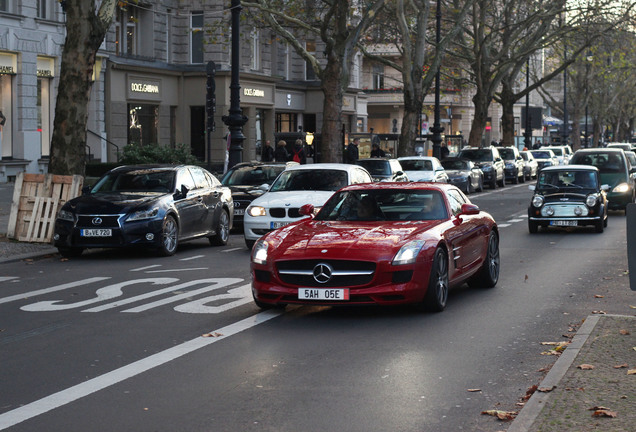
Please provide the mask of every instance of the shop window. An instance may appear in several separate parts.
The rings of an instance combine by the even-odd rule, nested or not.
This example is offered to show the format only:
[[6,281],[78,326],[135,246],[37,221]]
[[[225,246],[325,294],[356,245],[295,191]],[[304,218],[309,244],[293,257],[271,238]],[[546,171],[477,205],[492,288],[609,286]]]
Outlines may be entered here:
[[51,132],[50,127],[50,79],[46,78],[38,78],[37,83],[37,129],[40,133],[41,137],[41,157],[50,157],[50,136]]
[[196,64],[204,63],[204,46],[203,42],[204,32],[203,28],[204,16],[202,11],[193,11],[191,15],[191,30],[190,34],[191,58],[191,63]]
[[[53,20],[55,16],[56,6],[60,3],[55,0],[37,0],[37,18],[45,19],[49,20]],[[2,10],[1,7],[0,5],[0,10]]]
[[9,0],[0,0],[0,11],[3,12],[11,12],[11,10],[9,8],[10,3]]
[[297,132],[297,114],[293,113],[276,113],[276,132]]
[[[306,68],[305,79],[308,81],[313,81],[317,79],[316,74],[311,64],[312,63],[306,62],[305,64]],[[307,41],[305,47],[308,53],[315,55],[316,48],[316,44],[315,41]]]
[[128,144],[144,146],[149,145],[158,144],[158,111],[159,107],[157,105],[139,104],[128,104]]

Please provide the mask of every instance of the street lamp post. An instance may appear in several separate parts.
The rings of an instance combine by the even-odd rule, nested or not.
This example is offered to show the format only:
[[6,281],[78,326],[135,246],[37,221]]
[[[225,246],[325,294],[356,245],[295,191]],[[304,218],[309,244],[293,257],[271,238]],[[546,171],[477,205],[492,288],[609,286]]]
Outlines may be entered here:
[[[564,100],[563,101],[563,111],[564,115],[563,122],[563,145],[567,145],[568,143],[569,130],[568,129],[568,122],[567,99],[567,68],[564,69],[563,88],[564,91],[563,96]],[[564,48],[564,61],[567,61],[567,50],[568,49]]]
[[[433,144],[433,156],[441,160],[441,146],[442,139],[441,134],[444,130],[440,124],[440,73],[441,63],[437,69],[435,80],[435,96],[434,119],[434,123],[430,130],[432,134],[431,140]],[[441,26],[441,1],[437,0],[436,9],[436,39],[437,49],[439,49]]]
[[[531,138],[532,136],[530,111],[529,108],[529,91],[525,97],[525,121],[524,144],[525,148],[530,149],[532,148]],[[530,72],[530,56],[527,60],[526,71],[526,88],[530,87],[529,86]]]
[[242,144],[245,139],[242,130],[243,125],[247,122],[247,117],[243,115],[240,106],[240,88],[239,80],[240,58],[239,37],[240,39],[239,22],[240,12],[242,9],[240,0],[231,0],[232,27],[231,42],[231,72],[230,95],[230,104],[229,115],[222,117],[223,122],[227,125],[230,133],[230,139],[228,169],[242,161]]
[[589,140],[588,127],[588,108],[589,100],[588,102],[589,94],[589,71],[590,63],[593,59],[592,55],[589,52],[586,58],[586,73],[585,80],[586,78],[585,85],[585,129],[584,138],[585,140],[584,147],[590,147],[588,140]]

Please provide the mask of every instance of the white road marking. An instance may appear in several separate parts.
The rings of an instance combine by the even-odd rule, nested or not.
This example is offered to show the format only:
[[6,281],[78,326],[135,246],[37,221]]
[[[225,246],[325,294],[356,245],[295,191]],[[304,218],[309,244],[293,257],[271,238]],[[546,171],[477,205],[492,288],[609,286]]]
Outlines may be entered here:
[[[214,313],[212,314],[220,313],[233,308],[249,303],[253,301],[251,294],[251,283],[230,290],[225,294],[216,295],[210,296],[181,305],[176,306],[173,310],[180,312],[188,313],[207,314]],[[206,303],[226,299],[233,299],[233,298],[238,300],[216,306],[206,306]]]
[[220,337],[199,337],[183,343],[100,376],[63,390],[13,410],[0,415],[0,430],[6,429],[27,420],[72,402],[164,364],[216,342],[220,341],[263,323],[284,313],[283,312],[268,310],[208,333],[219,333]]
[[92,283],[105,280],[110,279],[110,277],[95,277],[68,283],[52,287],[29,292],[19,294],[3,298],[0,298],[0,304],[7,303],[12,301],[21,300],[43,294],[59,291],[78,286]]
[[151,270],[145,272],[147,273],[155,273],[176,272],[195,271],[202,270],[206,270],[210,269],[207,267],[203,267],[205,268],[196,268],[176,269],[156,270]]
[[512,224],[507,223],[503,223],[501,224],[497,224],[498,227],[501,228],[510,226]]
[[136,272],[158,267],[162,267],[161,266],[160,264],[155,264],[157,265],[152,265],[138,268],[134,269],[129,270],[135,272]]
[[511,223],[521,222],[523,220],[521,219],[511,219],[506,222]]
[[154,285],[164,285],[169,283],[178,282],[177,278],[150,278],[146,279],[139,279],[126,281],[114,284],[97,290],[95,298],[68,304],[55,304],[64,300],[54,300],[44,301],[24,306],[20,308],[25,311],[45,311],[64,310],[81,307],[106,300],[121,296],[123,293],[121,288],[132,285],[148,283]]
[[[208,284],[206,287],[196,291],[188,291],[180,294],[178,297],[182,295],[191,296],[200,291],[206,292],[220,288],[243,281],[243,279],[205,279],[201,280],[189,281],[179,285],[173,286],[122,300],[84,310],[81,312],[99,312],[111,309],[142,300],[156,296],[172,292],[177,292],[181,289],[200,284]],[[170,297],[170,302],[176,297]],[[214,285],[209,285],[210,283],[214,283]]]
[[17,279],[19,277],[4,276],[6,277],[0,277],[0,282],[6,281],[9,280]]
[[[243,279],[233,278],[219,278],[215,279],[202,280],[204,281],[211,282],[215,284],[206,286],[197,290],[190,291],[164,299],[122,311],[123,312],[128,312],[133,313],[145,311],[157,307],[172,303],[198,295],[213,290],[241,282],[243,282]],[[235,294],[232,298],[237,298]]]
[[180,261],[187,261],[196,259],[205,257],[203,256],[205,255],[198,255],[190,257],[180,259]]
[[226,249],[221,251],[222,253],[226,253],[238,250],[242,250],[245,248],[242,248],[238,247],[240,248],[236,248]]

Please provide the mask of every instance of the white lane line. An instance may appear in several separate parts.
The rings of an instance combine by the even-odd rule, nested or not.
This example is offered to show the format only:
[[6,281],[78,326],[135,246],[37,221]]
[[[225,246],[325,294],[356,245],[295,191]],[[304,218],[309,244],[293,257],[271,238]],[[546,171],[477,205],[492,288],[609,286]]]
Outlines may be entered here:
[[523,220],[521,219],[511,219],[506,222],[511,223],[521,222]]
[[3,298],[0,298],[0,304],[7,303],[12,301],[21,300],[26,298],[58,291],[78,286],[92,283],[105,280],[110,279],[110,277],[95,277],[91,278],[85,279],[79,281],[73,282],[52,287],[34,291],[19,294]]
[[181,261],[187,261],[196,259],[205,257],[203,256],[205,255],[198,255],[194,256],[185,258],[178,259]]
[[500,223],[502,224],[497,224],[497,226],[501,228],[510,226],[512,224],[506,223]]
[[156,265],[151,265],[134,269],[129,270],[133,272],[148,270],[146,269],[149,269],[159,267],[161,267],[161,265],[159,264],[154,264]]
[[225,253],[226,253],[238,250],[242,250],[245,248],[238,247],[236,248],[227,249],[220,252]]
[[176,269],[156,270],[151,270],[145,272],[147,273],[157,273],[176,272],[195,271],[202,270],[206,270],[210,269],[207,267],[203,267],[205,268],[194,268]]
[[284,313],[284,311],[277,311],[267,310],[209,333],[221,335],[217,337],[198,337],[186,342],[102,375],[13,410],[0,415],[0,430],[6,429],[27,420],[67,404],[147,371],[214,343],[222,340],[263,323]]

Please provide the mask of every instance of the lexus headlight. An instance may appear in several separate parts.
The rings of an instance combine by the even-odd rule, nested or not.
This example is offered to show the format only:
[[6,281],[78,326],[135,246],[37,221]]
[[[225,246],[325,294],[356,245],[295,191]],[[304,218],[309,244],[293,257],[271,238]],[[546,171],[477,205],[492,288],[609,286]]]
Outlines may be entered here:
[[246,211],[248,215],[252,216],[253,217],[266,216],[266,211],[264,207],[260,206],[249,206]]
[[618,185],[612,190],[612,192],[617,193],[624,193],[629,191],[629,185],[626,183],[622,183]]
[[149,209],[141,210],[131,213],[129,217],[128,216],[127,221],[134,221],[148,219],[156,217],[158,213],[159,209],[157,208],[151,208],[153,209]]
[[586,201],[585,202],[588,207],[592,207],[596,204],[598,196],[595,194],[591,194],[586,197]]
[[395,256],[392,262],[392,265],[399,265],[410,264],[415,262],[420,251],[425,244],[425,240],[415,240],[408,243],[401,247],[401,248]]
[[543,205],[544,201],[544,200],[543,196],[539,195],[535,195],[532,200],[532,205],[535,207],[540,207]]
[[65,210],[64,211],[63,209],[58,212],[57,218],[63,220],[67,221],[74,222],[74,216],[72,212]]
[[252,252],[252,262],[263,265],[267,263],[268,251],[268,247],[269,245],[267,241],[262,240],[258,240],[254,246]]

